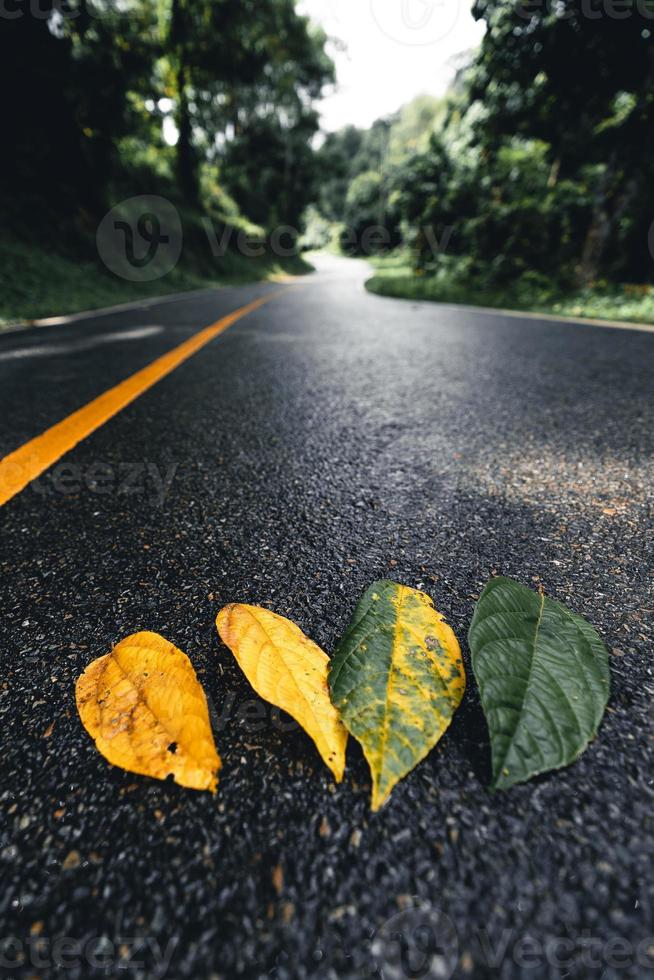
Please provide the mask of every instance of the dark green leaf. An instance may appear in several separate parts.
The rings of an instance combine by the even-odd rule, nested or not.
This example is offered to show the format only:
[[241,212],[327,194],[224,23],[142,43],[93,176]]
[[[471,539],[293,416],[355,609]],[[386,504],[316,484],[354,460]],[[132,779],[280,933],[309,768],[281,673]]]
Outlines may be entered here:
[[588,623],[561,604],[545,597],[508,578],[496,577],[489,582],[477,603],[469,633],[472,661],[491,738],[494,788],[505,789],[536,774],[567,765],[579,756],[598,730],[609,695],[609,671],[607,650],[597,633]]

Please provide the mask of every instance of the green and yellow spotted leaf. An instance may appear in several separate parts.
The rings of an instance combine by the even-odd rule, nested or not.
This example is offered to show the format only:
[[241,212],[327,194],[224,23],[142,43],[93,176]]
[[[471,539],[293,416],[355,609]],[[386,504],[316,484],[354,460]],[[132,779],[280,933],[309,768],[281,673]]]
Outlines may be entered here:
[[465,674],[458,642],[453,632],[433,606],[432,599],[417,590],[388,581],[378,581],[371,585],[358,603],[351,622],[330,662],[329,681],[331,698],[349,732],[361,743],[372,774],[372,810],[380,809],[395,785],[427,755],[448,727],[465,691]]
[[593,627],[563,605],[508,578],[495,577],[486,585],[476,606],[469,634],[472,663],[490,733],[492,753],[493,788],[504,789],[540,773],[567,765],[580,755],[597,732],[607,703],[610,681],[607,649]]

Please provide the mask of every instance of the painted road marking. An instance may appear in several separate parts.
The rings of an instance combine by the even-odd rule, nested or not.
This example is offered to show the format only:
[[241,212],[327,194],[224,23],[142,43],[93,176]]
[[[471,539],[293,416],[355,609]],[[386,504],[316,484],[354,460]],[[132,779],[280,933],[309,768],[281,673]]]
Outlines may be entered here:
[[238,320],[261,307],[279,294],[278,290],[240,308],[200,331],[184,342],[87,404],[24,445],[0,460],[0,506],[4,505],[59,459],[124,408]]
[[15,360],[22,360],[34,357],[49,356],[58,356],[92,350],[100,346],[134,340],[138,340],[164,332],[164,327],[156,325],[147,325],[142,327],[105,334],[95,334],[88,337],[67,342],[51,343],[14,348],[7,351],[0,350],[0,362]]

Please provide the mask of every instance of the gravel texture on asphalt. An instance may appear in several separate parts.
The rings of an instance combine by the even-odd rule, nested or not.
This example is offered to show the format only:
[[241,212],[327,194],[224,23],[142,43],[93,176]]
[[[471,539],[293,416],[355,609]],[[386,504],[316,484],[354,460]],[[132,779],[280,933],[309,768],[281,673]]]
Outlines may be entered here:
[[[59,465],[0,510],[2,605],[0,919],[0,974],[12,977],[330,978],[409,977],[529,978],[654,976],[654,780],[652,530],[654,411],[654,335],[515,318],[384,299],[365,294],[359,264],[333,261],[230,329],[77,447]],[[359,747],[350,739],[344,783],[337,787],[305,733],[256,697],[214,629],[215,614],[229,601],[258,603],[289,617],[330,653],[366,585],[381,576],[427,591],[460,638],[469,677],[465,700],[446,736],[375,816],[369,812],[370,777]],[[489,744],[465,641],[475,599],[492,573],[509,575],[570,605],[598,628],[611,652],[612,694],[598,738],[576,764],[503,793],[489,793]],[[105,763],[78,721],[73,684],[86,665],[130,632],[157,630],[189,655],[208,696],[223,768],[216,797],[125,773]],[[0,337],[0,455],[11,450],[205,325],[277,285],[202,293],[176,302]]]

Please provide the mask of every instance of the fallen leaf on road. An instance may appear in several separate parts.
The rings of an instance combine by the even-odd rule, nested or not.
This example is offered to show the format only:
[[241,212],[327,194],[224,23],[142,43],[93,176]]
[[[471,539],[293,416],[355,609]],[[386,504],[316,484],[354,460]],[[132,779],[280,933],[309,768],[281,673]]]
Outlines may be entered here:
[[223,608],[217,616],[216,623],[220,637],[232,652],[255,691],[263,698],[289,714],[307,731],[338,783],[343,779],[347,734],[330,700],[327,682],[328,656],[290,620],[260,607],[243,604],[232,604]]
[[387,799],[396,783],[415,767],[433,748],[449,725],[465,691],[465,674],[458,642],[453,632],[433,606],[431,599],[422,592],[387,581],[377,581],[367,590],[356,607],[352,620],[331,661],[329,680],[332,699],[350,733],[359,740],[370,767],[373,782],[372,809],[377,811]]
[[508,578],[499,577],[491,580],[484,589],[475,610],[469,633],[473,669],[480,689],[482,705],[490,731],[494,788],[505,789],[534,775],[569,764],[581,754],[597,731],[605,709],[609,692],[608,652],[595,630],[584,620],[559,603]]
[[92,662],[77,681],[76,692],[77,707],[83,724],[99,750],[109,762],[131,772],[162,779],[171,776],[179,785],[194,789],[215,791],[221,763],[214,744],[205,696],[188,656],[155,632],[141,632],[125,638],[108,654]]

